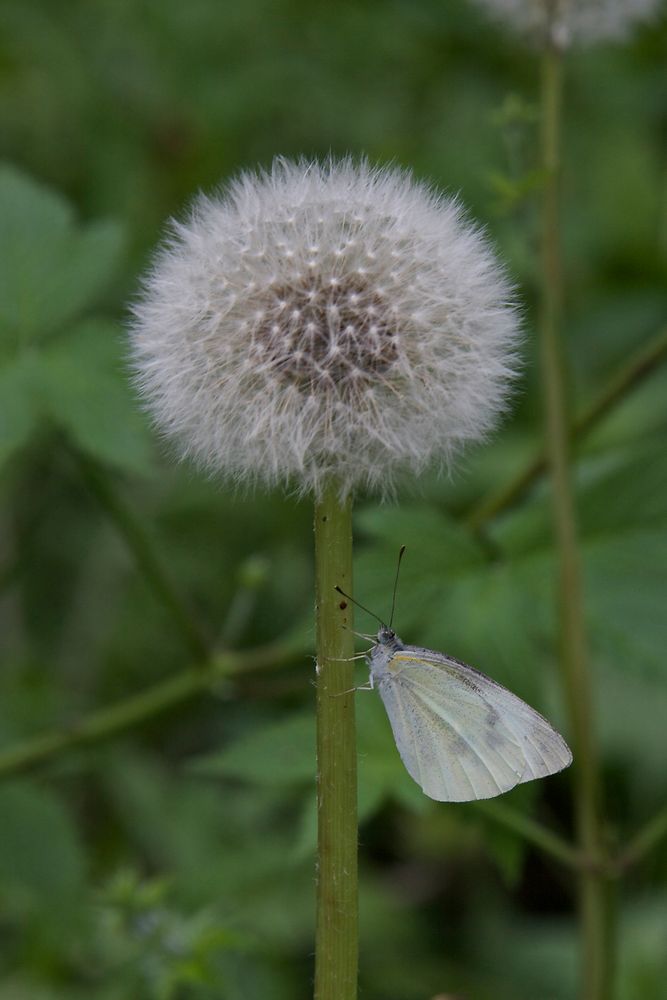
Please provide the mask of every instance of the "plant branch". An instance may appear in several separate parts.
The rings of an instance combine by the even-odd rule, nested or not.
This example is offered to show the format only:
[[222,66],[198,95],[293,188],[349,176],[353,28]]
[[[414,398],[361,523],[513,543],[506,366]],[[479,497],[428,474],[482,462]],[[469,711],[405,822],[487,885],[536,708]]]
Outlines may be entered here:
[[578,850],[566,840],[537,821],[503,802],[494,800],[482,800],[475,804],[474,808],[494,821],[514,831],[523,838],[571,869],[578,870],[585,866],[585,862]]
[[205,661],[210,655],[209,645],[167,572],[149,534],[129,506],[114,488],[109,477],[100,465],[79,451],[72,451],[80,472],[89,489],[114,523],[134,556],[137,566],[170,619],[179,630],[190,653],[196,661]]
[[617,871],[622,872],[638,863],[667,836],[667,805],[637,832],[619,854],[615,861]]
[[315,974],[315,1000],[355,1000],[357,992],[358,935],[357,868],[357,775],[353,661],[354,647],[352,606],[333,589],[338,585],[350,594],[352,589],[352,533],[351,502],[339,502],[337,484],[333,481],[315,508],[316,615],[317,623],[317,786],[318,854]]
[[[634,389],[656,370],[667,357],[667,326],[633,354],[610,378],[572,425],[571,439],[582,438],[587,434]],[[499,489],[485,497],[469,511],[464,521],[472,530],[477,530],[497,515],[515,504],[523,495],[548,469],[548,457],[545,449],[541,449],[520,472]]]
[[250,671],[278,665],[295,653],[294,646],[286,642],[273,644],[243,653],[225,653],[209,660],[205,664],[187,669],[111,706],[94,711],[63,729],[52,731],[18,743],[0,752],[0,779],[26,772],[69,750],[99,742],[131,728],[206,691],[222,680]]

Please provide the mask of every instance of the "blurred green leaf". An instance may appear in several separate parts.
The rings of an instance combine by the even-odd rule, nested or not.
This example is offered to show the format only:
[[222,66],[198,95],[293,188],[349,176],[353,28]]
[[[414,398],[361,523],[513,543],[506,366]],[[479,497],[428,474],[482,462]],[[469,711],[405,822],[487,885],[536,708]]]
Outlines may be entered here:
[[[651,435],[630,447],[623,445],[581,459],[578,470],[577,504],[586,570],[586,603],[596,649],[604,653],[605,659],[623,670],[650,670],[656,678],[666,682],[664,651],[667,640],[667,622],[661,610],[667,586],[667,508],[663,502],[667,487],[667,458],[662,435]],[[532,588],[533,616],[539,616],[546,596],[545,582],[554,574],[549,499],[543,488],[523,507],[506,515],[495,527],[494,536],[507,554],[509,568],[513,568],[513,599],[527,599],[526,587]],[[543,619],[543,628],[548,631],[548,622]],[[526,618],[527,630],[532,623]]]
[[[166,465],[145,478],[151,445],[127,383],[121,328],[98,318],[99,307],[119,318],[168,216],[181,214],[198,188],[211,189],[240,169],[285,154],[367,153],[373,162],[395,161],[461,198],[494,240],[520,295],[525,328],[523,376],[506,424],[487,446],[469,451],[450,478],[421,477],[424,500],[378,509],[370,499],[358,512],[354,594],[381,616],[388,615],[398,547],[407,542],[395,616],[399,635],[467,659],[561,722],[553,586],[555,571],[548,484],[543,482],[475,539],[460,525],[460,514],[519,470],[542,439],[542,404],[537,353],[536,154],[539,83],[535,53],[466,2],[331,4],[149,0],[141,4],[111,0],[4,0],[0,52],[0,125],[4,154],[22,166],[0,170],[0,462],[18,456],[0,475],[1,699],[7,737],[55,726],[184,667],[183,655],[114,531],[53,452],[54,434],[127,475],[126,499],[154,523],[175,581],[216,635],[238,587],[239,568],[251,552],[266,553],[271,569],[236,638],[249,647],[312,617],[312,513],[308,502],[265,491],[241,498],[183,466]],[[3,842],[0,824],[0,1000],[303,1000],[311,988],[315,801],[311,686],[295,663],[235,695],[199,700],[108,745],[64,760],[40,781],[57,783],[54,811],[85,841],[93,879],[68,905],[30,882],[58,880],[58,822],[45,807]],[[575,902],[570,879],[534,855],[519,867],[520,841],[471,807],[432,804],[404,771],[378,694],[358,693],[363,993],[369,1000],[419,1000],[444,995],[490,1000],[569,1000],[576,992]],[[581,407],[665,320],[667,227],[664,205],[664,74],[667,24],[663,18],[623,44],[583,48],[568,57],[562,227],[566,264],[566,349],[574,408]],[[597,724],[612,837],[627,835],[664,804],[665,626],[664,440],[667,415],[667,370],[663,364],[577,447],[578,510],[584,543]],[[667,848],[663,843],[619,891],[618,1000],[663,1000]],[[570,829],[569,773],[510,792],[513,807]],[[306,734],[300,753],[272,767],[276,747],[251,740],[301,717]],[[133,904],[100,892],[118,870],[134,872]],[[222,754],[232,761],[217,774],[193,773],[188,762]],[[254,759],[246,774],[238,758],[246,740]],[[376,623],[357,610],[357,628],[374,632]],[[119,226],[98,219],[121,219],[129,250],[122,254]],[[208,946],[221,929],[237,943]]]
[[4,892],[35,907],[57,908],[74,899],[82,890],[86,868],[86,860],[76,827],[69,813],[55,793],[27,782],[17,782],[0,787],[0,885]]
[[[296,786],[306,787],[312,792],[305,800],[291,856],[297,862],[313,853],[316,844],[315,757],[315,712],[290,715],[279,721],[254,730],[231,743],[220,752],[195,759],[188,767],[201,775],[238,779],[277,790]],[[358,693],[356,702],[359,763],[359,790],[358,811],[361,824],[369,819],[388,801],[399,802],[416,813],[429,807],[429,801],[406,772],[394,743],[388,719],[377,693],[364,691]]]
[[190,768],[201,775],[230,777],[275,787],[314,783],[315,775],[315,716],[314,712],[296,714],[255,729],[218,753],[207,755],[191,762]]
[[121,228],[116,223],[96,223],[84,228],[76,225],[71,208],[59,195],[36,183],[9,166],[0,167],[0,363],[0,465],[29,440],[34,431],[49,421],[68,433],[76,445],[100,460],[129,471],[144,473],[151,463],[150,435],[128,388],[124,346],[118,325],[107,320],[78,318],[91,307],[114,278],[122,246]]
[[362,511],[359,521],[367,532],[377,533],[377,543],[360,555],[355,580],[360,599],[371,608],[386,609],[390,601],[397,554],[395,538],[407,543],[399,581],[395,625],[403,641],[440,650],[471,664],[509,686],[528,701],[542,695],[539,666],[545,661],[544,647],[551,621],[549,578],[542,564],[531,559],[517,560],[486,551],[467,529],[453,521],[449,515],[429,505],[414,505],[395,510]]
[[180,905],[177,896],[163,881],[143,882],[130,870],[119,871],[105,891],[99,914],[99,935],[104,944],[109,970],[124,968],[126,987],[151,1000],[175,1000],[185,987],[198,985],[218,989],[225,979],[220,962],[226,952],[245,946],[242,937],[217,920],[211,906],[191,912]]
[[121,332],[116,324],[106,320],[92,319],[81,323],[65,336],[60,337],[44,351],[42,373],[44,409],[55,425],[66,431],[75,444],[101,462],[108,463],[126,471],[145,475],[153,460],[151,441],[147,423],[128,387]]
[[0,464],[28,441],[35,431],[49,425],[64,431],[75,445],[90,454],[99,461],[127,471],[145,475],[154,462],[149,429],[129,390],[121,350],[122,343],[118,326],[110,321],[93,319],[84,321],[40,351],[29,351],[0,369],[0,422]]
[[40,373],[39,360],[33,355],[24,355],[0,366],[0,468],[13,453],[27,443],[38,421],[39,377]]
[[72,208],[59,196],[6,164],[0,170],[0,352],[4,353],[48,336],[71,322],[86,308],[93,304],[104,289],[108,288],[115,275],[123,240],[120,225],[110,222],[96,223],[85,228],[76,227]]

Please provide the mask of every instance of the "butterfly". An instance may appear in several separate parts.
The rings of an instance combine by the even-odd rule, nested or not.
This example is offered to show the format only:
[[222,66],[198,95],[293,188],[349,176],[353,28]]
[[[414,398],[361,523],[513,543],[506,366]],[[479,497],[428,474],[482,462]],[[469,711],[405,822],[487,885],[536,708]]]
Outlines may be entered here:
[[501,794],[521,783],[559,772],[572,762],[572,754],[564,739],[544,717],[504,687],[471,666],[441,652],[404,643],[392,628],[396,583],[390,625],[382,623],[367,657],[370,673],[370,687],[378,691],[387,713],[399,754],[409,774],[430,798],[440,801],[460,802],[490,798]]

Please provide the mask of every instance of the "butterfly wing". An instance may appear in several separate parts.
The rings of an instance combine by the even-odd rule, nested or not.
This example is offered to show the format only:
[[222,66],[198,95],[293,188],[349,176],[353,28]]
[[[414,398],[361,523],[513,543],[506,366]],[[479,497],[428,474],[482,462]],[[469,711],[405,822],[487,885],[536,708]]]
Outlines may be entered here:
[[416,647],[406,647],[393,655],[376,685],[386,708],[400,755],[409,773],[428,796],[440,801],[468,801],[493,797],[510,789],[519,783],[555,773],[568,765],[573,760],[566,743],[544,718],[515,695],[475,669],[437,652]]

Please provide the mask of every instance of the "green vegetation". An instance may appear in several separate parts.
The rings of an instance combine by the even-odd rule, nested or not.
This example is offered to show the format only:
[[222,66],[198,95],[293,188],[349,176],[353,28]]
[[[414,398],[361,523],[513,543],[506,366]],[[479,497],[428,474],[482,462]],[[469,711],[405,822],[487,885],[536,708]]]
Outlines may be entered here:
[[[545,713],[572,739],[558,667],[554,542],[544,443],[538,337],[540,205],[548,182],[540,165],[539,57],[461,0],[325,4],[151,0],[3,0],[0,68],[0,752],[0,1000],[303,1000],[312,992],[316,821],[312,507],[277,494],[232,495],[187,466],[177,466],[150,429],[129,386],[123,328],[139,274],[169,215],[183,211],[193,193],[272,156],[355,152],[400,163],[460,196],[494,237],[525,302],[525,374],[511,415],[494,441],[466,456],[452,481],[428,478],[395,506],[357,499],[354,592],[381,615],[388,610],[398,547],[407,544],[395,622],[404,640],[445,650],[491,674]],[[565,286],[562,322],[573,418],[572,469],[581,545],[594,722],[590,738],[601,772],[605,881],[614,887],[616,1000],[664,1000],[667,969],[666,597],[667,593],[667,216],[664,151],[667,35],[664,19],[626,44],[577,51],[565,60],[561,220]],[[402,769],[380,701],[364,691],[356,696],[359,763],[361,995],[369,1000],[423,1000],[451,994],[475,1000],[571,1000],[577,989],[576,872],[588,863],[576,841],[572,770],[486,803],[443,806],[426,800]],[[358,611],[357,628],[374,628]]]

